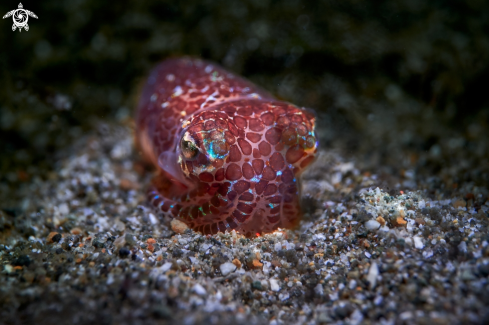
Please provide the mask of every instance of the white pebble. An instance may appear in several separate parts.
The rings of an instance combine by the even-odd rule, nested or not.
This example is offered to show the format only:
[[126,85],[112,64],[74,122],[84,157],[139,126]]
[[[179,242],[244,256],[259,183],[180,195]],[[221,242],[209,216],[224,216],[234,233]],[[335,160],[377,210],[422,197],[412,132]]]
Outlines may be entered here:
[[370,283],[370,287],[371,289],[375,288],[378,275],[379,275],[379,270],[377,265],[376,262],[372,262],[368,272],[367,279]]
[[197,283],[197,284],[194,285],[192,290],[197,294],[203,296],[207,294],[207,293],[203,286]]
[[422,253],[424,254],[422,254],[424,258],[429,258],[433,256],[433,251],[431,250],[427,250]]
[[419,201],[418,206],[419,209],[422,209],[426,207],[426,204],[424,200],[420,200],[422,201]]
[[379,229],[380,225],[380,223],[375,220],[370,220],[365,223],[365,227],[369,230],[374,230]]
[[379,295],[375,297],[374,302],[375,305],[378,306],[382,303],[383,299],[384,298],[380,295]]
[[154,214],[150,213],[149,215],[149,219],[151,223],[151,224],[155,225],[158,224],[158,220],[155,216]]
[[334,172],[331,178],[331,183],[336,184],[340,183],[342,179],[342,176],[341,172],[336,172],[335,174]]
[[351,315],[350,317],[351,323],[353,325],[361,324],[363,320],[363,315],[357,308]]
[[60,214],[65,215],[69,213],[69,208],[67,204],[65,203],[61,203],[63,204],[60,204],[58,208],[60,213]]
[[280,286],[279,285],[278,280],[274,279],[270,279],[269,281],[270,283],[270,287],[272,291],[278,292],[280,290]]
[[5,265],[4,266],[4,270],[8,273],[12,273],[14,272],[14,268],[11,265],[7,264]]
[[289,299],[290,296],[289,293],[285,292],[286,293],[279,294],[279,298],[281,301],[285,301],[285,300]]
[[280,242],[276,242],[278,243],[275,243],[274,247],[275,251],[278,251],[282,249],[282,244]]
[[413,313],[409,311],[406,311],[402,313],[399,316],[399,318],[402,320],[407,320],[412,318],[413,317]]
[[417,236],[416,236],[414,237],[413,237],[415,248],[419,249],[423,249],[424,248],[424,244],[421,237]]
[[322,296],[324,294],[324,290],[322,285],[319,282],[316,287],[314,289],[315,293]]
[[458,246],[459,251],[463,252],[463,253],[467,252],[467,246],[465,241],[462,241]]
[[166,271],[170,270],[171,266],[172,268],[172,263],[168,262],[164,264],[159,268],[159,270],[161,273],[165,273]]
[[349,286],[348,286],[350,290],[352,290],[356,288],[357,286],[357,281],[353,279],[351,280],[350,281]]
[[226,276],[231,273],[235,271],[237,267],[233,263],[229,262],[227,262],[220,265],[221,274],[224,276]]

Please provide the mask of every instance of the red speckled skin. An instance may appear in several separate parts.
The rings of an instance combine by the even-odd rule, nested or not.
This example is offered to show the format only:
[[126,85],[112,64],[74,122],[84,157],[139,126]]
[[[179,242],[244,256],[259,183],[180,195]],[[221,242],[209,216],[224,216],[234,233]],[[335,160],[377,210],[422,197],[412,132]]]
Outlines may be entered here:
[[317,151],[314,114],[309,111],[275,99],[270,94],[247,81],[230,73],[213,63],[193,58],[168,59],[161,63],[152,71],[142,92],[137,113],[137,140],[145,158],[159,167],[159,172],[150,191],[150,198],[155,206],[187,224],[195,230],[207,234],[235,230],[248,237],[270,232],[278,228],[291,228],[297,225],[301,217],[299,201],[300,197],[299,175],[312,162]]

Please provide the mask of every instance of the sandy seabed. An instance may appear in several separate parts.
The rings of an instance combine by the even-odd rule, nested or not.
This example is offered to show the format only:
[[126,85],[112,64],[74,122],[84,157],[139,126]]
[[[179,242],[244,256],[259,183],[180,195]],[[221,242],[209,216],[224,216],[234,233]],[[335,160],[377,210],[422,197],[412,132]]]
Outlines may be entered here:
[[241,324],[310,324],[323,323],[346,324],[409,324],[413,323],[458,324],[482,324],[488,320],[489,282],[488,211],[487,188],[478,187],[466,197],[435,197],[426,190],[417,190],[427,185],[408,172],[401,178],[390,177],[393,189],[381,185],[385,182],[376,174],[359,170],[354,159],[345,162],[339,154],[322,149],[317,160],[303,177],[303,203],[305,215],[299,229],[279,231],[253,239],[244,238],[236,232],[206,236],[171,225],[169,217],[157,212],[147,202],[143,191],[152,175],[140,168],[133,146],[130,128],[99,124],[98,130],[81,138],[70,148],[46,180],[32,179],[16,193],[24,196],[21,213],[5,211],[0,213],[0,318],[4,324],[91,323],[143,324],[164,323],[198,324],[202,323],[223,324],[232,321]]

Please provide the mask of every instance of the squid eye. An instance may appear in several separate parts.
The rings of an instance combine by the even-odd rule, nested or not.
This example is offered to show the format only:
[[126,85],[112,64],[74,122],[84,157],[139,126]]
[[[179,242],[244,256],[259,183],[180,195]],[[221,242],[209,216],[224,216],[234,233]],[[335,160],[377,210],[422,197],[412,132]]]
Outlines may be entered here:
[[194,159],[198,155],[199,151],[198,147],[197,147],[193,141],[185,138],[184,137],[181,141],[181,151],[183,155],[184,158],[188,160]]

